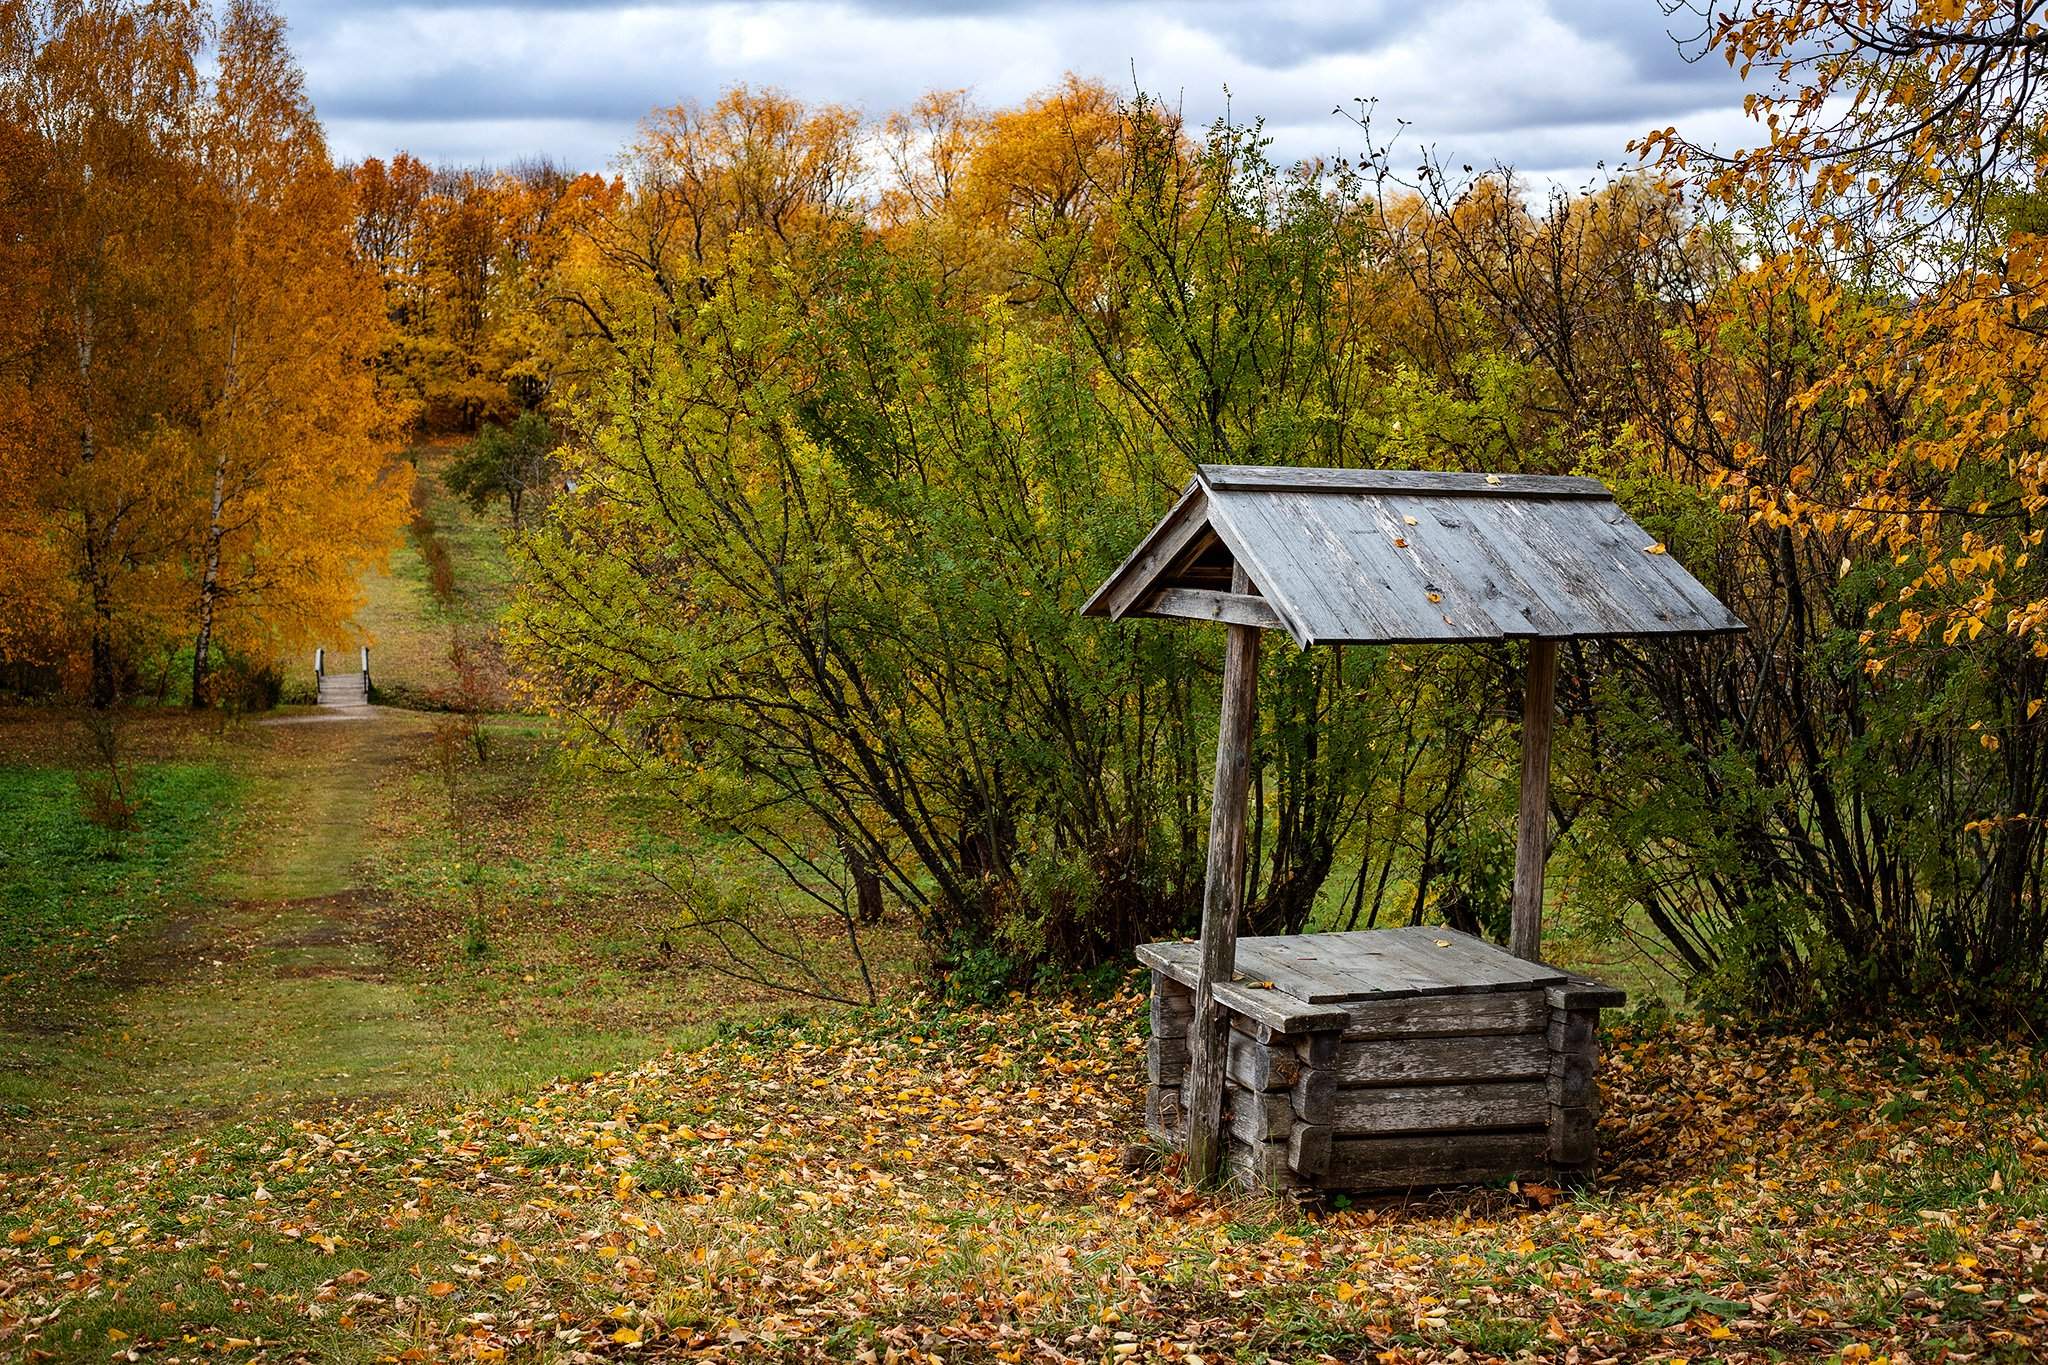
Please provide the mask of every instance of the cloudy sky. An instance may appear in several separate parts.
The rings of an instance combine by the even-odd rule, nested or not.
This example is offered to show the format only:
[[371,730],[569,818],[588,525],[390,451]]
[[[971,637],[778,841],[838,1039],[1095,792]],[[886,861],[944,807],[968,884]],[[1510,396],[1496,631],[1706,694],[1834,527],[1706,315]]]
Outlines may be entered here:
[[1263,116],[1283,157],[1356,153],[1361,135],[1333,111],[1365,96],[1377,99],[1376,129],[1398,118],[1413,125],[1397,144],[1404,154],[1426,141],[1450,162],[1508,163],[1551,180],[1575,182],[1625,160],[1626,141],[1649,128],[1675,123],[1695,138],[1740,142],[1739,87],[1719,57],[1696,62],[1697,15],[1667,16],[1658,0],[1189,0],[1168,4],[1105,0],[776,0],[770,3],[613,3],[608,0],[279,0],[338,158],[351,159],[405,149],[430,160],[498,164],[540,153],[577,168],[604,169],[646,110],[688,99],[707,101],[735,82],[777,86],[808,100],[842,102],[879,116],[930,89],[966,86],[987,107],[1015,103],[1072,71],[1167,97],[1199,125],[1228,108],[1239,121]]

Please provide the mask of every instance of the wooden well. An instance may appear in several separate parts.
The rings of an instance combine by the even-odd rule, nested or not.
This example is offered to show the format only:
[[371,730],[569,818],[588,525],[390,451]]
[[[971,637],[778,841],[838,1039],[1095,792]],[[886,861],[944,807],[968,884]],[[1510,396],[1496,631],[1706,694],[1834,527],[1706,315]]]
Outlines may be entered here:
[[[1588,477],[1202,464],[1178,501],[1082,608],[1085,616],[1221,623],[1228,628],[1200,940],[1141,948],[1154,980],[1148,1124],[1158,1136],[1185,1142],[1190,1178],[1201,1183],[1227,1172],[1269,1188],[1379,1189],[1544,1174],[1581,1178],[1594,1168],[1598,1010],[1622,1001],[1619,991],[1557,971],[1539,961],[1549,827],[1548,775],[1561,642],[1721,635],[1746,628]],[[1460,934],[1425,927],[1239,940],[1261,633],[1280,630],[1298,646],[1526,642],[1520,786],[1509,951]]]
[[[1371,1191],[1514,1178],[1583,1182],[1595,1173],[1599,1011],[1623,1003],[1622,991],[1534,963],[1454,930],[1411,927],[1238,940],[1235,983],[1215,987],[1230,1028],[1225,1074],[1223,1171],[1254,1188]],[[1196,942],[1162,942],[1137,950],[1152,976],[1146,1123],[1152,1137],[1177,1144],[1186,1138],[1186,1094],[1200,961]]]

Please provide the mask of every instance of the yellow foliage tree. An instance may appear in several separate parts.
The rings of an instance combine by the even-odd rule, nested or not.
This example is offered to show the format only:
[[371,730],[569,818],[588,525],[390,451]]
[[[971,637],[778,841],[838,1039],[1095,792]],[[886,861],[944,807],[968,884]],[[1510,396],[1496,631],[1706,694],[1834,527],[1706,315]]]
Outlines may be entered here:
[[344,621],[355,610],[359,572],[391,544],[408,511],[411,470],[387,459],[393,415],[380,400],[369,362],[383,342],[386,327],[377,278],[352,254],[353,206],[348,178],[333,169],[276,15],[264,4],[235,0],[222,23],[202,151],[211,212],[197,329],[203,394],[190,442],[203,513],[191,555],[197,586],[191,701],[204,706],[218,640],[268,659]]

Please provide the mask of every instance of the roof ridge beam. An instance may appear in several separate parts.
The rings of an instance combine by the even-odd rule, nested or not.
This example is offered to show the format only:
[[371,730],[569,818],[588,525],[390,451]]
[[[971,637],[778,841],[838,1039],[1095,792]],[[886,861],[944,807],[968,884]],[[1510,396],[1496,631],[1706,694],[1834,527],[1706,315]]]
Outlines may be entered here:
[[1612,493],[1600,480],[1579,476],[1471,473],[1385,469],[1339,469],[1285,466],[1197,465],[1200,482],[1219,492],[1259,491],[1400,493],[1409,495],[1510,496],[1525,498],[1565,498],[1612,499]]

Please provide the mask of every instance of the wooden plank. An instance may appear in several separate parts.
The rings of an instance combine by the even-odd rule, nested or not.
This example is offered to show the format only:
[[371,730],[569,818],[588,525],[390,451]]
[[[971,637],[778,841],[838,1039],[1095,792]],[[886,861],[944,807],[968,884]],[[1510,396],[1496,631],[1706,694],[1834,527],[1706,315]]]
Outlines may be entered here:
[[1269,535],[1249,536],[1214,495],[1210,496],[1207,513],[1210,529],[1224,542],[1234,564],[1233,591],[1256,591],[1278,613],[1297,645],[1306,648],[1309,640],[1297,602],[1301,588],[1298,581],[1286,592],[1275,587],[1282,572],[1292,567],[1285,543]]
[[1411,516],[1441,571],[1462,585],[1463,591],[1476,599],[1504,637],[1560,635],[1569,633],[1570,623],[1558,615],[1544,595],[1533,592],[1515,571],[1506,547],[1498,546],[1476,530],[1471,512],[1487,505],[1466,499],[1390,496],[1380,502],[1405,525]]
[[1413,931],[1405,928],[1382,931],[1381,954],[1406,975],[1413,988],[1423,996],[1435,996],[1485,993],[1499,986],[1514,984],[1496,968],[1476,961],[1467,962],[1455,954],[1456,944],[1450,937],[1424,929]]
[[1232,1089],[1226,1098],[1226,1125],[1230,1134],[1245,1142],[1261,1142],[1285,1137],[1294,1126],[1295,1118],[1290,1096],[1286,1091],[1266,1093]]
[[1553,1011],[1547,1034],[1547,1042],[1551,1051],[1559,1053],[1590,1052],[1597,1047],[1597,1011]]
[[1510,947],[1515,956],[1533,961],[1540,960],[1545,866],[1547,855],[1549,769],[1558,645],[1552,640],[1532,640],[1529,645],[1522,728],[1522,756]]
[[1244,975],[1269,978],[1275,987],[1311,1005],[1331,1005],[1384,992],[1396,986],[1396,980],[1377,968],[1366,968],[1362,958],[1348,968],[1330,960],[1338,935],[1303,935],[1250,940],[1241,959]]
[[1294,1114],[1299,1121],[1310,1123],[1328,1123],[1333,1121],[1338,1088],[1334,1073],[1326,1069],[1309,1068],[1302,1071],[1290,1092]]
[[1152,1086],[1148,1088],[1145,1116],[1145,1127],[1148,1135],[1159,1141],[1177,1143],[1185,1137],[1185,1114],[1181,1107],[1179,1089],[1170,1087]]
[[1288,1165],[1293,1172],[1311,1182],[1317,1179],[1328,1164],[1334,1131],[1326,1124],[1301,1123],[1294,1126],[1288,1134]]
[[1571,977],[1563,984],[1546,988],[1546,998],[1553,1007],[1568,1010],[1600,1009],[1618,1007],[1626,1003],[1626,991],[1583,977]]
[[1342,1135],[1440,1132],[1532,1126],[1546,1123],[1552,1108],[1547,1078],[1515,1081],[1389,1087],[1338,1088],[1334,1098],[1332,1123]]
[[1386,931],[1399,936],[1406,942],[1423,946],[1434,967],[1467,987],[1480,986],[1488,989],[1511,990],[1562,983],[1569,978],[1562,972],[1543,963],[1521,959],[1500,946],[1448,927],[1412,926]]
[[1328,968],[1324,974],[1337,980],[1343,1003],[1366,999],[1402,998],[1443,989],[1445,984],[1432,973],[1418,974],[1410,955],[1401,951],[1398,930],[1372,930],[1313,935],[1316,950]]
[[1285,624],[1267,601],[1256,595],[1208,591],[1194,588],[1168,587],[1152,592],[1129,615],[1245,625],[1261,629],[1285,629]]
[[1584,477],[1374,469],[1342,469],[1307,467],[1227,465],[1199,465],[1198,477],[1212,489],[1239,491],[1272,489],[1441,495],[1598,499],[1611,501],[1612,493],[1598,480]]
[[1548,1159],[1560,1165],[1575,1166],[1593,1162],[1597,1148],[1597,1113],[1591,1106],[1555,1107],[1550,1108],[1548,1128]]
[[1546,1091],[1551,1104],[1566,1107],[1589,1106],[1597,1102],[1597,1087],[1594,1079],[1597,1074],[1597,1059],[1587,1054],[1555,1054],[1552,1073],[1546,1080]]
[[1297,1183],[1289,1166],[1289,1141],[1281,1140],[1250,1144],[1232,1138],[1226,1149],[1224,1168],[1231,1180],[1249,1189],[1275,1191],[1287,1190]]
[[[1215,984],[1232,982],[1242,887],[1251,742],[1256,719],[1256,696],[1260,633],[1255,627],[1232,625],[1227,640],[1202,921],[1200,972],[1195,989],[1195,1024],[1186,1101],[1189,1116],[1188,1165],[1190,1178],[1198,1184],[1212,1183],[1221,1167],[1224,1072],[1232,1035],[1225,1008],[1214,999]],[[1241,566],[1232,585],[1241,592],[1247,583]]]
[[1289,1047],[1259,1043],[1246,1035],[1232,1030],[1228,1039],[1227,1074],[1230,1080],[1241,1086],[1254,1091],[1287,1090],[1295,1084],[1304,1071],[1301,1061]]
[[1185,1038],[1174,1039],[1156,1037],[1149,1040],[1147,1051],[1147,1076],[1151,1084],[1177,1087],[1184,1082],[1189,1059],[1189,1046]]
[[1139,945],[1135,950],[1135,954],[1141,964],[1178,982],[1192,991],[1199,976],[1199,944],[1194,941],[1182,940],[1178,941],[1156,941]]
[[1312,956],[1298,948],[1302,935],[1283,938],[1271,937],[1246,940],[1240,946],[1236,984],[1249,990],[1272,989],[1306,1004],[1331,1004],[1330,997],[1343,995],[1349,988],[1341,979],[1318,969]]
[[[1255,495],[1301,528],[1303,555],[1314,554],[1311,570],[1328,583],[1331,595],[1346,599],[1345,621],[1377,620],[1380,632],[1411,640],[1475,641],[1501,638],[1501,628],[1488,616],[1465,612],[1469,595],[1445,579],[1435,558],[1425,565],[1413,541],[1394,527],[1381,525],[1381,509],[1374,499],[1335,499],[1303,493]],[[1446,593],[1459,598],[1459,613],[1449,610]],[[1220,495],[1242,502],[1244,495]]]
[[1543,1033],[1494,1036],[1352,1042],[1345,1043],[1331,1069],[1341,1085],[1400,1085],[1543,1078],[1549,1074],[1551,1050]]
[[1544,636],[1571,637],[1605,633],[1610,622],[1589,609],[1580,584],[1576,557],[1553,563],[1547,555],[1532,552],[1523,537],[1525,524],[1520,503],[1467,501],[1440,505],[1456,515],[1465,534],[1465,552],[1475,571],[1484,574],[1520,603],[1542,604],[1540,617],[1532,606],[1527,622],[1542,620],[1547,628],[1513,632],[1533,638]]
[[1513,1132],[1409,1137],[1334,1137],[1327,1164],[1317,1182],[1326,1188],[1361,1190],[1414,1188],[1548,1175],[1549,1136],[1545,1127]]
[[1346,1041],[1382,1039],[1420,1039],[1456,1036],[1489,1036],[1535,1033],[1546,1031],[1551,1011],[1540,987],[1521,991],[1363,1002],[1346,1006],[1350,1020],[1342,1035]]
[[1321,1032],[1342,1029],[1349,1021],[1349,1015],[1339,1006],[1312,1006],[1278,989],[1247,986],[1241,982],[1231,984],[1217,983],[1214,996],[1250,1024],[1263,1027],[1262,1042],[1277,1036],[1314,1035]]
[[1120,619],[1154,587],[1154,581],[1172,565],[1186,549],[1208,530],[1209,495],[1198,480],[1193,480],[1158,525],[1134,549],[1082,607],[1082,616]]
[[1149,1008],[1150,1032],[1153,1037],[1183,1038],[1194,1013],[1192,991],[1166,975],[1155,970]]
[[1305,1067],[1313,1069],[1325,1069],[1334,1064],[1341,1042],[1341,1034],[1337,1029],[1303,1036],[1293,1041],[1293,1049]]

